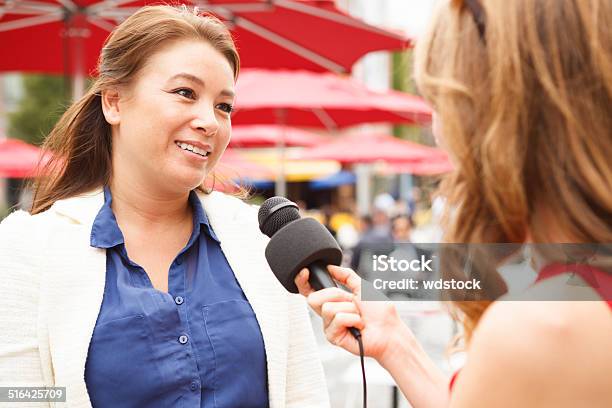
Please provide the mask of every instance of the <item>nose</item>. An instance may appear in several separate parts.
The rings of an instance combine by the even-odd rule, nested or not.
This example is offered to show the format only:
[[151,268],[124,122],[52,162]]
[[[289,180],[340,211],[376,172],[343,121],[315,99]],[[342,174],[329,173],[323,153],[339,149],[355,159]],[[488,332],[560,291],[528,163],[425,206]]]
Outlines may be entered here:
[[214,110],[209,108],[204,110],[199,110],[198,115],[191,121],[191,125],[193,129],[203,132],[205,136],[210,137],[214,136],[217,132],[219,128],[219,124],[214,112]]

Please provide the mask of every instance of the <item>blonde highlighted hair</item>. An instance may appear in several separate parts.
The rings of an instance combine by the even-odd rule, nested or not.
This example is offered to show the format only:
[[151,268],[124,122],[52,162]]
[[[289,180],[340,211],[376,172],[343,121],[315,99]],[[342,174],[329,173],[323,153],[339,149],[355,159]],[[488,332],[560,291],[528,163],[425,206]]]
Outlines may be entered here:
[[[66,111],[44,142],[43,148],[53,152],[53,158],[40,170],[43,175],[34,181],[34,196],[31,213],[35,214],[47,210],[55,201],[81,194],[108,184],[111,176],[111,130],[103,115],[101,103],[101,91],[113,86],[131,84],[152,55],[171,42],[181,40],[199,40],[207,42],[227,59],[234,73],[234,79],[238,76],[240,63],[238,54],[230,33],[223,23],[212,15],[201,15],[196,9],[162,5],[143,7],[128,18],[114,30],[105,42],[98,61],[98,76],[86,94]],[[205,191],[205,187],[201,185],[200,190]]]
[[[415,74],[419,91],[430,101],[440,119],[443,144],[456,164],[456,170],[444,180],[440,192],[447,200],[447,215],[445,219],[445,241],[459,243],[520,243],[529,239],[536,242],[610,243],[612,237],[612,2],[605,0],[478,0],[481,16],[475,16],[474,1],[454,0],[440,5],[428,34],[417,44]],[[456,302],[468,339],[489,302]],[[478,21],[483,21],[483,32],[479,34]]]

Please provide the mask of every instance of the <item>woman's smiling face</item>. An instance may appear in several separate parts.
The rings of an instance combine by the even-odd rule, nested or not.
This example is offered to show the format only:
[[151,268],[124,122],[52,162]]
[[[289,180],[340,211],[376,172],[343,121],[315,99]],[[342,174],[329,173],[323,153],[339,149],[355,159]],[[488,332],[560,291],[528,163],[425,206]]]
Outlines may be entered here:
[[166,191],[182,192],[190,190],[202,184],[208,172],[212,170],[228,145],[231,134],[231,120],[230,115],[234,99],[234,75],[231,65],[225,57],[206,42],[195,40],[182,40],[168,44],[150,58],[133,82],[119,98],[117,123],[113,123],[113,171],[121,172],[120,177],[136,177],[134,181],[160,187]]

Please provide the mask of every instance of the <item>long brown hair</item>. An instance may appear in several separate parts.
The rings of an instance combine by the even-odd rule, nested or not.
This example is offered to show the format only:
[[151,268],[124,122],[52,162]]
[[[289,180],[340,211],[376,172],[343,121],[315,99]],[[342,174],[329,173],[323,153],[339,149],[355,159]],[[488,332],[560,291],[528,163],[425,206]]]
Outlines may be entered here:
[[[44,142],[43,148],[52,152],[54,157],[40,170],[45,176],[34,181],[34,196],[31,213],[35,214],[46,210],[57,200],[75,196],[103,186],[109,182],[111,174],[111,130],[103,115],[101,103],[101,92],[109,87],[130,84],[150,57],[165,44],[179,39],[194,39],[208,42],[228,60],[237,79],[239,71],[239,57],[230,33],[218,19],[210,15],[200,15],[196,9],[181,8],[165,5],[144,7],[128,18],[113,31],[106,41],[100,55],[97,68],[98,76],[86,94],[66,111]],[[205,191],[203,186],[198,188]]]
[[[612,2],[605,0],[478,0],[479,7],[474,7],[475,0],[453,0],[438,9],[429,33],[417,44],[415,74],[419,89],[432,104],[439,115],[442,128],[442,143],[456,162],[456,170],[444,180],[440,192],[446,198],[445,241],[459,243],[523,243],[528,237],[535,242],[612,243],[612,35]],[[453,305],[459,310],[468,339],[489,302],[458,302]]]

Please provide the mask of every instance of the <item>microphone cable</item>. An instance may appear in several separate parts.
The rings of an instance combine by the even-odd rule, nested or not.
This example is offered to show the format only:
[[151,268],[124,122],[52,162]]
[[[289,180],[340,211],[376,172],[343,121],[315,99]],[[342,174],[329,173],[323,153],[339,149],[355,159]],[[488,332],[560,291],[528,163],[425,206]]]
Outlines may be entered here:
[[363,408],[367,408],[367,385],[365,372],[364,351],[363,343],[361,333],[355,330],[353,334],[357,341],[359,346],[360,359],[361,365],[362,375],[363,397]]
[[[314,290],[318,290],[328,287],[338,287],[327,271],[327,265],[340,265],[342,258],[342,252],[336,240],[322,224],[312,218],[302,218],[299,213],[299,206],[284,197],[276,196],[268,199],[262,204],[258,211],[259,230],[270,238],[265,251],[265,255],[272,272],[289,293],[300,293],[294,282],[296,272],[307,266],[311,270],[310,283]],[[360,331],[352,326],[349,331],[358,342],[361,362],[363,389],[363,408],[367,408],[367,385],[366,381],[364,348]]]

